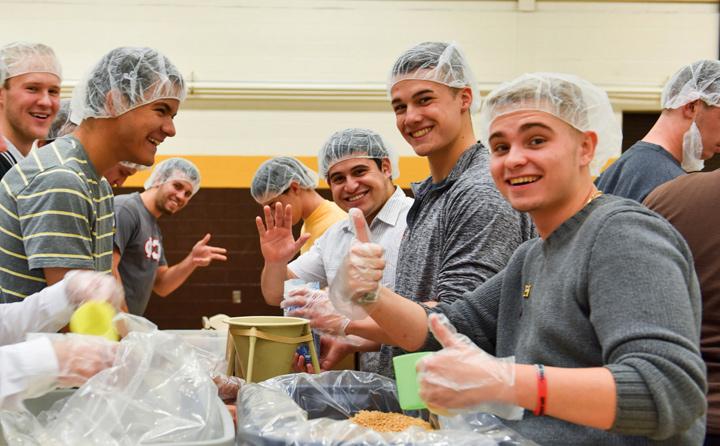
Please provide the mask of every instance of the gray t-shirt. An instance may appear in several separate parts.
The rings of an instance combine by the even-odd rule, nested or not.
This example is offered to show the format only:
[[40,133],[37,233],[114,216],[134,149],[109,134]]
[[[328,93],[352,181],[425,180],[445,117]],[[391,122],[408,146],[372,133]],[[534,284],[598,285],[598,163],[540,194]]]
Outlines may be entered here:
[[619,196],[641,202],[657,187],[685,173],[680,164],[670,153],[661,146],[643,141],[638,141],[596,179],[595,184],[602,192]]
[[[536,417],[527,409],[521,421],[506,421],[507,425],[542,445],[701,445],[705,428],[706,371],[699,347],[701,312],[701,296],[690,250],[681,235],[664,219],[636,202],[604,194],[567,220],[544,240],[538,238],[520,246],[505,269],[471,293],[451,304],[442,303],[432,310],[444,313],[459,332],[466,335],[483,350],[498,357],[514,356],[516,363],[572,368],[605,367],[612,373],[616,385],[617,411],[615,422],[609,431],[577,425],[548,416]],[[429,334],[422,350],[434,350],[440,347]]]
[[150,298],[158,266],[167,264],[162,244],[162,235],[156,219],[143,204],[138,192],[115,197],[116,232],[114,239],[114,245],[122,255],[118,268],[124,287],[126,301],[130,314],[143,315]]
[[480,144],[475,144],[464,152],[446,179],[440,183],[434,184],[431,177],[422,182],[412,184],[416,200],[408,213],[407,226],[400,248],[396,272],[395,293],[418,302],[433,301],[452,301],[472,290],[503,269],[512,254],[521,243],[536,236],[534,227],[528,215],[514,211],[497,189],[489,172],[488,150]]

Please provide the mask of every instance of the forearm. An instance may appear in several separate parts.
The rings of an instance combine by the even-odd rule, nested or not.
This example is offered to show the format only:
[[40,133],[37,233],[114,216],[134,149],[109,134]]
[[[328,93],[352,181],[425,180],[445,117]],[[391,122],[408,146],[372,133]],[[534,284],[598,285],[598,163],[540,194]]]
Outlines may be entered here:
[[190,255],[189,255],[179,263],[165,269],[159,269],[154,283],[153,290],[155,293],[163,297],[168,295],[184,283],[196,268]]
[[[547,396],[544,414],[573,423],[605,430],[609,429],[613,424],[616,416],[616,388],[614,379],[610,371],[604,367],[586,368],[575,368],[545,367],[545,374],[547,386]],[[538,376],[536,366],[517,364],[515,370],[514,403],[531,411],[535,410],[538,403]]]
[[420,348],[425,342],[428,332],[427,315],[422,306],[393,292],[385,287],[381,287],[379,293],[379,299],[374,303],[367,306],[367,310],[371,318],[375,321],[386,337],[383,343],[398,346],[407,351],[414,351]]
[[290,274],[286,263],[270,263],[266,262],[261,273],[261,290],[265,300],[268,305],[279,306],[283,298],[284,290],[284,282]]
[[[376,321],[371,318],[366,318],[361,320],[351,321],[345,329],[345,335],[354,335],[368,340],[374,344],[382,344],[393,345],[394,343],[392,338],[380,327]],[[364,351],[374,351],[372,350],[361,350]]]

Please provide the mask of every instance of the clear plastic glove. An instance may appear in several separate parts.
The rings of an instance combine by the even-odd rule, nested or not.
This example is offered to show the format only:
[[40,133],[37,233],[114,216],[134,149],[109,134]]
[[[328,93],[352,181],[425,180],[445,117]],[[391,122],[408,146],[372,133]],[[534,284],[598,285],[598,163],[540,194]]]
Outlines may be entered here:
[[218,396],[224,401],[235,401],[240,388],[246,383],[244,379],[234,376],[230,376],[218,373],[213,375],[212,378],[218,389]]
[[333,305],[339,312],[353,320],[363,319],[368,316],[364,306],[376,301],[385,266],[385,261],[383,257],[384,250],[381,246],[370,241],[368,226],[361,210],[353,208],[348,212],[356,236],[335,277],[329,288],[329,297]]
[[308,319],[312,328],[317,331],[323,334],[338,336],[345,336],[345,330],[350,321],[347,317],[338,313],[329,299],[326,291],[322,290],[315,290],[307,288],[301,288],[290,291],[289,297],[281,302],[281,308],[293,308],[288,312],[288,316],[299,317]]
[[125,307],[124,291],[122,286],[112,275],[86,270],[72,270],[65,275],[64,279],[67,298],[70,303],[78,306],[86,302],[94,300],[106,301],[112,305],[116,310],[123,310]]
[[466,336],[458,333],[446,317],[441,314],[433,314],[429,316],[430,330],[443,347],[443,349],[420,360],[417,365],[418,377],[420,384],[420,396],[433,411],[442,414],[446,412],[454,413],[483,411],[492,413],[507,419],[521,419],[524,409],[515,406],[515,366],[513,357],[498,359],[479,348]]
[[90,378],[101,371],[112,366],[115,359],[118,343],[109,341],[101,337],[95,336],[73,335],[68,334],[51,340],[58,364],[58,382],[61,387],[74,387],[82,385]]

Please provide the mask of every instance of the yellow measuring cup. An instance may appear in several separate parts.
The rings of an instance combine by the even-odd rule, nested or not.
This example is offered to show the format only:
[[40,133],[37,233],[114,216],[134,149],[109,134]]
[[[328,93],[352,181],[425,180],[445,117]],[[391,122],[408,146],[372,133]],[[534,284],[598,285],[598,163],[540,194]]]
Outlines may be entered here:
[[119,336],[112,323],[112,321],[116,313],[114,307],[108,303],[103,301],[89,301],[80,306],[73,314],[70,320],[69,327],[71,332],[81,334],[100,336],[104,337],[112,341],[119,341]]

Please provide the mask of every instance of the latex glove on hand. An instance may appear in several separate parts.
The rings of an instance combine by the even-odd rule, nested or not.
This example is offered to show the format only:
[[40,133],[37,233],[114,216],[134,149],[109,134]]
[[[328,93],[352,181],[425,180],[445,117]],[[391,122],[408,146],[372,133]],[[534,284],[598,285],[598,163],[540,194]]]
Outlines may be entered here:
[[232,402],[236,400],[240,388],[246,383],[244,379],[234,376],[230,376],[223,374],[215,374],[212,378],[218,389],[218,395],[224,402]]
[[79,306],[89,301],[95,300],[108,302],[117,310],[122,311],[126,308],[123,286],[111,275],[87,270],[72,270],[66,274],[63,280],[65,281],[65,290],[68,301],[75,306]]
[[90,378],[99,372],[113,365],[119,343],[109,341],[99,336],[93,336],[66,334],[59,338],[55,338],[51,340],[58,364],[58,374],[57,379],[60,387],[76,387],[82,385]]
[[370,242],[368,226],[362,211],[353,207],[349,212],[349,217],[355,230],[356,240],[353,240],[348,253],[345,257],[334,279],[329,288],[329,297],[333,305],[339,312],[353,320],[364,319],[368,314],[363,307],[376,301],[385,266],[384,253],[382,246]]
[[479,348],[466,335],[458,334],[445,315],[439,314],[431,314],[428,319],[431,332],[444,348],[439,351],[425,357],[418,362],[417,369],[420,385],[420,396],[432,411],[442,414],[449,413],[475,412],[479,411],[490,412],[507,419],[521,419],[524,410],[516,406],[515,377],[515,365],[513,357],[498,359]]
[[288,312],[288,316],[298,317],[308,319],[312,328],[320,333],[335,336],[345,336],[345,330],[350,321],[348,318],[338,313],[329,299],[326,291],[322,290],[314,290],[307,288],[303,288],[290,291],[289,298],[282,301],[281,308],[293,308]]

